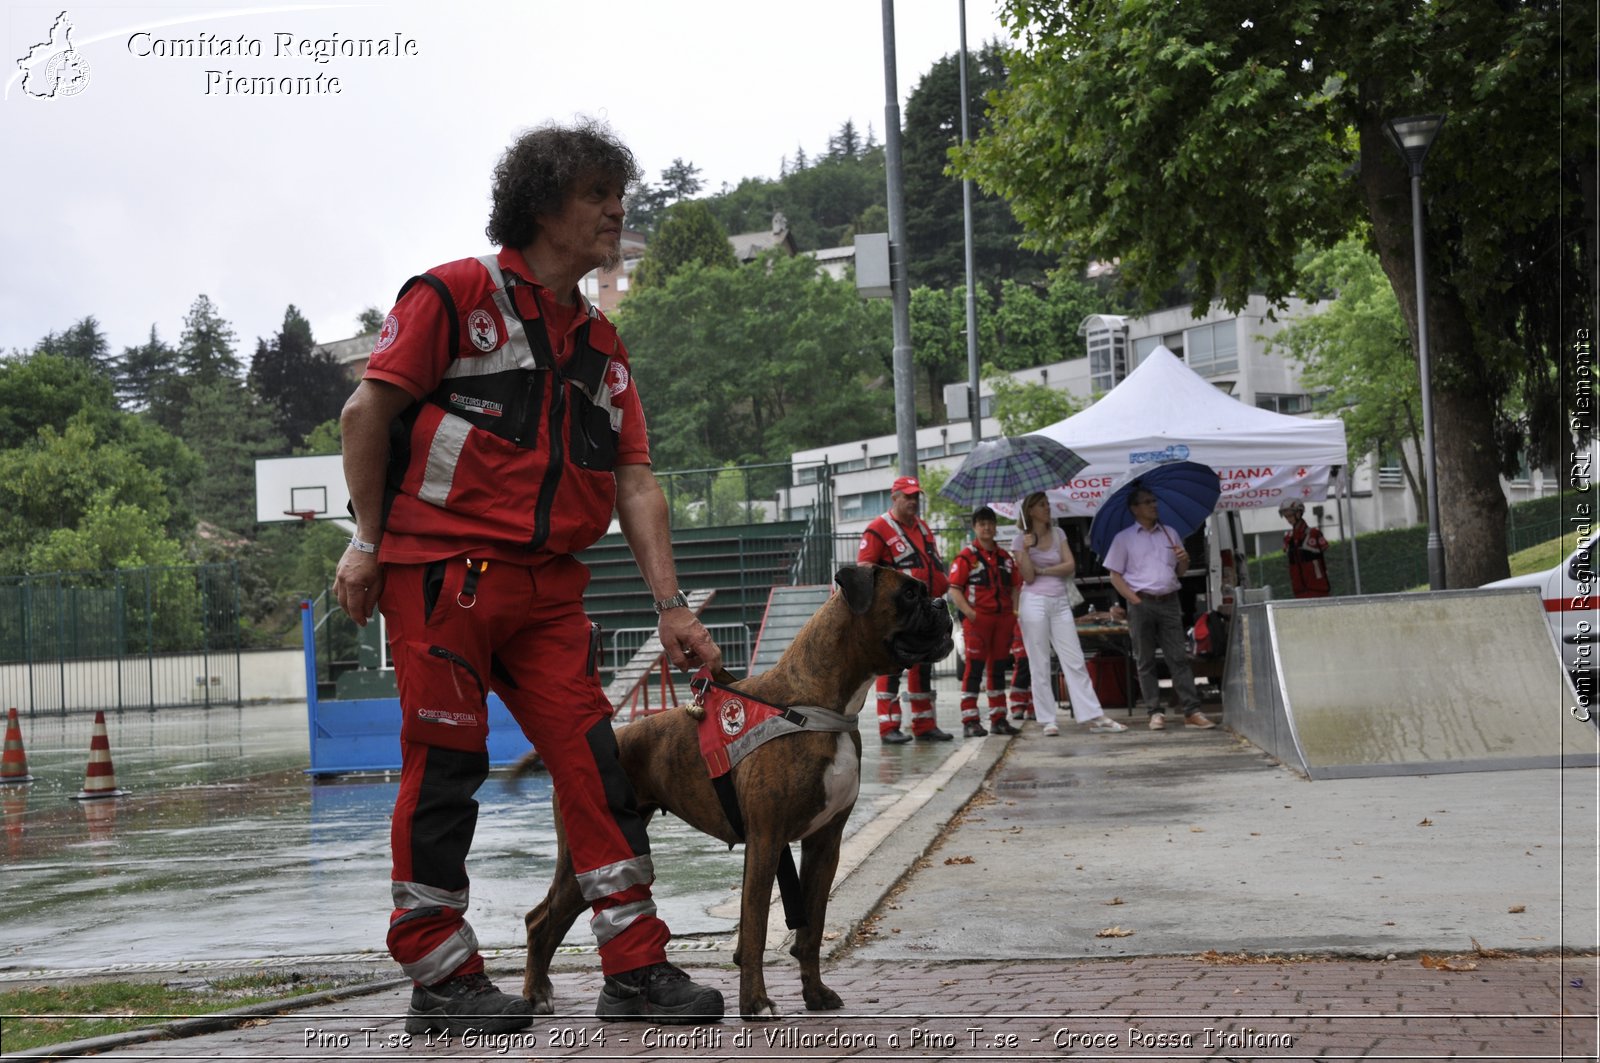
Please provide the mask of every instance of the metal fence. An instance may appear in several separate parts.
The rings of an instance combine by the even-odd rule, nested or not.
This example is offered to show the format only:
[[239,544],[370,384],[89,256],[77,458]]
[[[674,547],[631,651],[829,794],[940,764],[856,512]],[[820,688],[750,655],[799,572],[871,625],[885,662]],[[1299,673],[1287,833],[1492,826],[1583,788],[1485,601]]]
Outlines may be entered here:
[[239,577],[234,563],[71,573],[45,573],[0,578],[0,701],[27,714],[239,703],[242,638]]
[[[724,668],[738,675],[744,675],[751,661],[752,637],[750,628],[743,624],[709,624],[706,629],[722,651]],[[608,646],[606,661],[609,669],[613,675],[625,667],[644,644],[657,635],[658,629],[654,627],[632,627],[604,633]]]

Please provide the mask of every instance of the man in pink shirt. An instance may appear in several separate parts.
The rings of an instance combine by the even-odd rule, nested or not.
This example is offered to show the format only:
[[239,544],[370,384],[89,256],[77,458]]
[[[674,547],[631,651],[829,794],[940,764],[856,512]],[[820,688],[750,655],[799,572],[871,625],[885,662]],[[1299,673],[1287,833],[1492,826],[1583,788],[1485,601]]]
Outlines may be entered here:
[[1188,657],[1178,589],[1190,562],[1180,536],[1159,522],[1155,495],[1138,486],[1129,494],[1128,504],[1136,522],[1116,535],[1103,561],[1113,585],[1127,603],[1130,634],[1150,730],[1165,730],[1166,722],[1161,707],[1156,655],[1158,647],[1166,661],[1186,724],[1202,730],[1216,725],[1203,714]]

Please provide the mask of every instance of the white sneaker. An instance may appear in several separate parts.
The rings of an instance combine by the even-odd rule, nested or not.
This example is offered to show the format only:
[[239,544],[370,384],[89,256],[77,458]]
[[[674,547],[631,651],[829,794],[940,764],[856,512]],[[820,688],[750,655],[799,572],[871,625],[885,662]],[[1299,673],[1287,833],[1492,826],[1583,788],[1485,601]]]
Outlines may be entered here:
[[1085,726],[1084,730],[1089,733],[1116,733],[1128,730],[1126,726],[1104,715],[1094,718]]
[[1052,723],[1044,726],[1041,733],[1045,736],[1059,736],[1060,732],[1058,726]]

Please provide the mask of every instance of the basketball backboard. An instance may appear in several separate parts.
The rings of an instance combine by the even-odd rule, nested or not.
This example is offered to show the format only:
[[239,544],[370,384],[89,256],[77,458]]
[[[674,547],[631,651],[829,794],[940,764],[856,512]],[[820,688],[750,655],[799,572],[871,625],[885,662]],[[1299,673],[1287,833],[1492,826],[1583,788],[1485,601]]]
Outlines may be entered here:
[[350,521],[349,498],[340,454],[259,459],[256,463],[256,519],[258,523],[285,522],[308,519],[329,519]]

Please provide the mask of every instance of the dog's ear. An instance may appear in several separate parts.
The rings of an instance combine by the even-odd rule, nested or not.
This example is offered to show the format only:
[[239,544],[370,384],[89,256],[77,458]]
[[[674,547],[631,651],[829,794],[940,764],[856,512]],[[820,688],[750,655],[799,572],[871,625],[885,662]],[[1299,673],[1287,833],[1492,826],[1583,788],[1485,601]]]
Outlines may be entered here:
[[833,578],[851,611],[857,615],[864,615],[871,609],[875,596],[876,566],[858,565],[841,567]]

